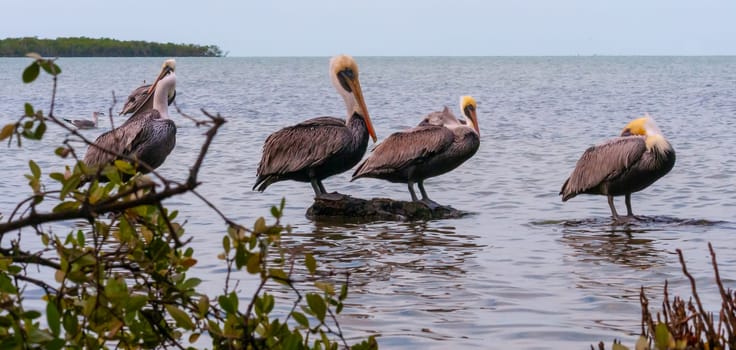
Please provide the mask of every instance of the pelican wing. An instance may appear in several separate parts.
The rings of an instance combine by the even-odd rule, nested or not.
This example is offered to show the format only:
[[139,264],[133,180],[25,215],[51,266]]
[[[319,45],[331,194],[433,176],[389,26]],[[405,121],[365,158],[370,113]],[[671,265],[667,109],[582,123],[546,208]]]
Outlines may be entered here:
[[392,134],[385,140],[374,148],[370,156],[358,167],[353,175],[353,179],[367,176],[391,173],[409,166],[421,163],[451,146],[454,140],[454,133],[446,127],[431,125],[426,125],[413,128],[405,131]]
[[143,85],[135,89],[128,97],[125,104],[122,109],[119,113],[121,115],[132,113],[144,104],[145,104],[149,96],[148,91],[150,88],[151,84],[146,84],[148,85]]
[[578,194],[587,191],[600,185],[604,181],[615,178],[635,164],[642,156],[646,150],[645,137],[635,136],[630,137],[621,137],[615,138],[601,144],[593,146],[587,149],[578,161],[575,168],[570,176],[563,185],[560,193],[563,197],[563,201],[573,197]]
[[122,125],[101,135],[95,140],[94,144],[89,146],[84,158],[84,163],[88,166],[95,166],[107,164],[118,158],[117,154],[130,155],[136,139],[142,132],[146,124],[147,120],[159,118],[159,114],[157,110],[152,110],[147,113],[140,114],[128,120]]
[[[125,104],[119,114],[120,115],[130,114],[136,112],[141,113],[153,108],[153,100],[149,97],[153,96],[148,94],[151,84],[146,84],[135,89],[128,97]],[[168,100],[168,104],[171,105],[175,99],[176,90]]]
[[418,126],[439,125],[445,125],[443,126],[452,125],[460,125],[465,123],[460,121],[459,121],[446,105],[442,111],[438,111],[432,112],[425,116]]
[[330,117],[320,117],[308,120],[293,126],[284,128],[270,135],[264,143],[263,154],[258,170],[259,179],[274,174],[285,174],[295,172],[322,164],[331,156],[344,150],[352,141],[349,129],[347,128],[344,120]]

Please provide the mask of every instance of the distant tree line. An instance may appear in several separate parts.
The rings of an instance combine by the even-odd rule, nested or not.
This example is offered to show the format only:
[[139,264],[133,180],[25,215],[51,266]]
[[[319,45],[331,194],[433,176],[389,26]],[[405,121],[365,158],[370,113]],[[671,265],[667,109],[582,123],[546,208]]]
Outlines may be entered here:
[[23,38],[12,38],[0,39],[0,56],[7,57],[23,57],[29,52],[34,52],[46,57],[172,57],[192,56],[203,57],[223,57],[222,49],[214,45],[205,45],[161,43],[142,41],[123,41],[107,38],[70,37],[53,39],[39,39],[35,37],[27,37]]

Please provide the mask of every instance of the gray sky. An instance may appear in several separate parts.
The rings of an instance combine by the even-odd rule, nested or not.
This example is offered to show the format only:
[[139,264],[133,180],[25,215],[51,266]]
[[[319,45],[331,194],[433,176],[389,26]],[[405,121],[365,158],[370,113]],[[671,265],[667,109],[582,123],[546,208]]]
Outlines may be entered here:
[[339,52],[360,56],[461,55],[736,55],[736,0],[397,0],[226,0],[124,1],[80,0],[67,1],[49,0],[3,0],[0,13],[0,37],[36,36],[43,39],[67,36],[108,37],[117,39],[217,45],[231,56],[328,56]]

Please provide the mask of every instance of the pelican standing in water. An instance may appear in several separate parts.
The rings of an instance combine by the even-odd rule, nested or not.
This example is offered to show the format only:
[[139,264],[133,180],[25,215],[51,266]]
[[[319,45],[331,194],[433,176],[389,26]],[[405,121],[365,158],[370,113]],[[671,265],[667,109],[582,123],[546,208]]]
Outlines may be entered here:
[[74,120],[63,118],[63,120],[73,125],[78,129],[93,129],[98,126],[99,116],[104,116],[104,113],[95,111],[92,115],[92,120],[80,119],[74,119]]
[[479,127],[476,112],[477,104],[471,96],[461,96],[460,107],[466,123],[462,123],[445,107],[444,111],[430,113],[417,127],[392,134],[375,148],[367,159],[361,163],[354,173],[351,181],[364,177],[376,178],[399,183],[407,183],[412,200],[418,201],[413,186],[416,182],[422,196],[422,202],[434,209],[438,204],[429,199],[423,185],[423,180],[446,173],[456,168],[475,154],[479,147],[480,141]]
[[168,101],[174,93],[176,84],[175,65],[175,60],[169,59],[164,62],[161,72],[147,93],[153,95],[152,109],[145,112],[137,113],[120,126],[101,135],[89,147],[84,158],[84,163],[90,167],[100,167],[111,163],[122,155],[146,164],[149,168],[136,165],[139,172],[146,173],[160,166],[175,146],[176,127],[174,122],[169,118],[168,109]]
[[578,161],[572,173],[562,186],[560,193],[563,202],[580,194],[593,194],[606,195],[614,221],[620,221],[614,205],[613,197],[624,195],[628,216],[633,217],[631,205],[631,193],[643,190],[670,171],[674,166],[676,157],[674,149],[662,134],[651,117],[647,115],[632,121],[623,129],[621,136],[591,147],[586,150]]
[[[132,114],[144,112],[153,109],[153,101],[150,97],[152,96],[151,92],[151,84],[145,84],[135,89],[128,97],[125,104],[119,113],[119,115]],[[171,105],[175,99],[176,95],[176,90],[168,97],[168,105]]]
[[330,78],[337,92],[343,97],[347,110],[346,120],[332,117],[320,117],[307,120],[296,125],[284,128],[270,135],[264,143],[262,156],[257,171],[257,179],[253,189],[263,191],[274,182],[289,180],[310,182],[317,198],[326,194],[322,180],[328,177],[348,170],[360,161],[366,150],[369,136],[376,142],[376,136],[363,97],[359,78],[358,67],[352,57],[345,55],[340,55],[332,58],[330,62]]

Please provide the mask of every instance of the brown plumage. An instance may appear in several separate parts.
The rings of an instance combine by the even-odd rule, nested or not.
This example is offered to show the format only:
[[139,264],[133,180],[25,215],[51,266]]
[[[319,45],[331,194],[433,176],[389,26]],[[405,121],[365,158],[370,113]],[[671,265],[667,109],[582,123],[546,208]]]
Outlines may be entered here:
[[321,117],[310,119],[296,125],[284,128],[270,135],[264,143],[262,156],[257,172],[257,178],[253,190],[263,191],[271,184],[279,181],[290,180],[311,183],[316,196],[320,196],[327,193],[321,180],[348,170],[360,161],[366,150],[369,136],[376,140],[375,133],[363,98],[358,76],[358,66],[350,56],[340,55],[332,58],[330,64],[330,76],[334,86],[345,102],[348,116],[346,120],[330,117]]
[[[153,99],[150,97],[154,94],[149,93],[152,84],[145,84],[133,90],[127,99],[123,107],[119,113],[119,115],[132,114],[145,112],[151,110],[153,107]],[[176,90],[168,97],[168,105],[171,105],[175,99],[176,95]]]
[[461,124],[446,106],[442,112],[431,112],[418,126],[404,131],[392,134],[375,148],[370,155],[356,170],[351,181],[364,177],[376,178],[398,183],[407,183],[413,202],[418,200],[413,188],[415,182],[419,188],[422,196],[422,201],[430,205],[437,205],[427,195],[423,185],[425,179],[437,176],[453,170],[475,154],[480,144],[475,102],[470,96],[462,96],[461,101],[461,108],[468,125]]
[[624,129],[621,136],[587,149],[578,161],[575,168],[570,176],[563,185],[560,192],[563,202],[580,194],[593,194],[606,195],[614,220],[619,220],[613,201],[613,197],[624,195],[627,209],[627,215],[633,216],[630,200],[631,193],[641,191],[669,172],[675,164],[675,152],[669,142],[664,138],[651,117],[646,116],[632,121]]
[[[176,80],[174,60],[167,60],[163,65],[161,73],[150,89],[155,89],[153,93],[149,92],[153,96],[152,109],[148,111],[141,111],[137,112],[123,124],[116,128],[102,134],[88,148],[84,158],[85,166],[99,168],[111,163],[122,155],[146,164],[149,167],[139,167],[138,172],[147,173],[161,165],[175,146],[176,127],[173,121],[169,119],[167,103],[175,88]],[[107,180],[103,176],[100,180]]]

